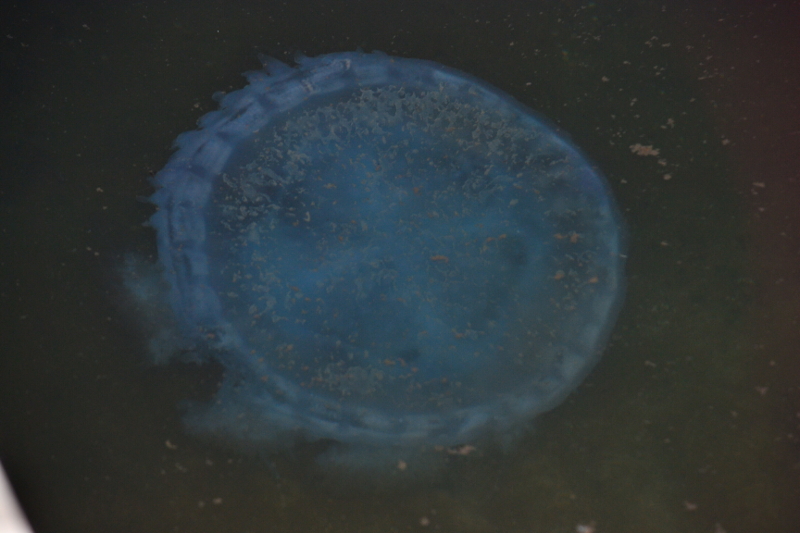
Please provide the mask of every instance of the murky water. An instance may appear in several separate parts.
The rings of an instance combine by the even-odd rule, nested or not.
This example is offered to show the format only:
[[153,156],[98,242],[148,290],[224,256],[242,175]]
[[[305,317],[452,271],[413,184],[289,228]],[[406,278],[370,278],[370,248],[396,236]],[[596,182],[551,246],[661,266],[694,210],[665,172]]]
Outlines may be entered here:
[[[691,2],[599,5],[590,2],[534,3],[420,2],[284,3],[207,1],[153,6],[118,2],[92,6],[49,3],[3,10],[2,83],[3,128],[0,199],[0,456],[37,531],[313,531],[576,532],[792,532],[798,530],[800,491],[800,210],[800,120],[795,99],[800,80],[797,6],[700,6]],[[562,406],[544,416],[510,450],[480,449],[450,456],[447,469],[433,479],[366,492],[323,479],[307,466],[313,449],[276,457],[244,452],[186,433],[180,421],[180,400],[210,398],[220,377],[219,368],[187,365],[150,367],[142,334],[132,316],[117,271],[125,252],[154,254],[154,233],[142,225],[153,208],[135,199],[153,193],[147,179],[166,162],[173,138],[215,107],[211,93],[243,87],[240,72],[258,67],[257,52],[289,60],[294,50],[313,55],[358,48],[434,60],[471,73],[503,89],[563,127],[607,175],[630,228],[627,299],[605,355],[587,381]]]

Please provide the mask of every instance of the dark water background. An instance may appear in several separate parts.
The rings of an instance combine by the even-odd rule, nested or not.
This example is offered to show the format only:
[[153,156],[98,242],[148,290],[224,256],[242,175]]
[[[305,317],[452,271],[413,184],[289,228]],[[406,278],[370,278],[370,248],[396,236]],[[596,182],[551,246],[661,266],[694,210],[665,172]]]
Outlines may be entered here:
[[[194,1],[154,2],[21,2],[1,7],[0,109],[0,457],[37,532],[362,532],[567,533],[593,523],[597,532],[795,533],[800,530],[800,61],[799,2],[374,1]],[[606,355],[583,386],[508,452],[483,450],[455,458],[440,478],[400,490],[369,492],[321,488],[295,458],[249,456],[186,434],[180,423],[179,401],[213,393],[216,369],[187,366],[151,367],[140,332],[128,314],[116,269],[125,253],[154,254],[154,233],[141,225],[153,208],[136,199],[152,193],[148,178],[168,160],[172,139],[216,106],[210,94],[243,87],[241,72],[258,68],[258,52],[290,61],[296,51],[313,55],[359,48],[436,61],[469,72],[501,88],[563,127],[608,176],[629,225],[628,296]],[[636,144],[658,150],[658,155],[637,155]]]

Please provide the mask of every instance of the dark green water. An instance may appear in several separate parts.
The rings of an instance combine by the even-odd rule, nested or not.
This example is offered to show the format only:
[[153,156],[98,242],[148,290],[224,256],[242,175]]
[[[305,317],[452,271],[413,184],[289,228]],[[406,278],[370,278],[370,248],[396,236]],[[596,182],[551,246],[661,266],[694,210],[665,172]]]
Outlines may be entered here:
[[[0,195],[0,457],[37,532],[415,532],[572,532],[591,523],[600,532],[796,532],[800,526],[800,149],[798,3],[716,2],[350,2],[34,2],[2,7]],[[116,270],[126,252],[154,254],[154,234],[141,225],[153,208],[135,199],[152,193],[147,178],[167,161],[173,138],[215,107],[211,93],[243,87],[242,71],[258,68],[258,52],[289,60],[295,51],[313,55],[359,48],[436,61],[469,72],[501,88],[563,127],[608,176],[629,226],[628,296],[606,355],[582,387],[508,451],[482,450],[454,458],[438,478],[407,488],[370,492],[324,488],[303,466],[303,457],[254,457],[186,434],[180,422],[179,401],[209,396],[217,376],[215,368],[149,367],[144,339],[128,312]]]

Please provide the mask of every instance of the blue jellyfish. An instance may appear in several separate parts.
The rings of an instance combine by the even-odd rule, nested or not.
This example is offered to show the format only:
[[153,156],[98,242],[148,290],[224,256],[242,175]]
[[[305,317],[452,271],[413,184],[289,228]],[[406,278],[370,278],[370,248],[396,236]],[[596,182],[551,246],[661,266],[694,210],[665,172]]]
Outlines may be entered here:
[[199,355],[221,362],[225,375],[212,403],[189,410],[186,423],[195,431],[273,449],[301,440],[333,443],[324,455],[337,464],[369,464],[369,458],[403,459],[421,450],[439,450],[502,434],[560,403],[598,361],[614,322],[624,290],[624,240],[621,220],[605,179],[557,129],[505,93],[473,77],[432,62],[356,52],[299,58],[295,68],[268,58],[262,71],[246,73],[249,86],[218,98],[221,106],[198,121],[201,129],[178,136],[176,152],[155,178],[153,225],[170,305],[182,335]]

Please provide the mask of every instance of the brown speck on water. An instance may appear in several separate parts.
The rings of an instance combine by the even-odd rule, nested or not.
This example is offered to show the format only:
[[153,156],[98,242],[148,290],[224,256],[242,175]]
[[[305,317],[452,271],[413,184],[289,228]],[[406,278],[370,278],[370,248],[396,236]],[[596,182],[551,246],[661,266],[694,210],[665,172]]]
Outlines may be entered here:
[[651,145],[644,145],[637,143],[630,146],[629,147],[632,152],[637,155],[642,156],[658,156],[660,152],[660,149],[655,148]]

